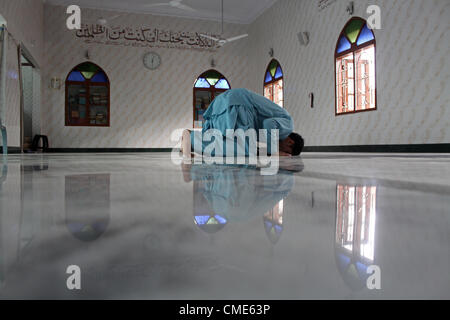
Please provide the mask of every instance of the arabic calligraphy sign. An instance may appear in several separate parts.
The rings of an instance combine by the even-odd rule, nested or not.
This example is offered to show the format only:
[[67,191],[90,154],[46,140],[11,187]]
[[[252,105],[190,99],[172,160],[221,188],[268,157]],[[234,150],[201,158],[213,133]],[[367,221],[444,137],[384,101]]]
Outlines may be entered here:
[[335,0],[318,0],[318,6],[319,12],[323,11],[325,9],[335,2],[337,1]]
[[[109,27],[96,24],[83,24],[80,29],[76,31],[76,37],[82,39],[87,43],[93,43],[109,45],[115,45],[139,47],[156,47],[165,48],[186,49],[216,51],[217,47],[217,42],[206,38],[195,32],[176,32],[172,31],[146,27],[140,27],[136,28],[115,26],[116,27]],[[210,35],[216,37],[216,35]]]

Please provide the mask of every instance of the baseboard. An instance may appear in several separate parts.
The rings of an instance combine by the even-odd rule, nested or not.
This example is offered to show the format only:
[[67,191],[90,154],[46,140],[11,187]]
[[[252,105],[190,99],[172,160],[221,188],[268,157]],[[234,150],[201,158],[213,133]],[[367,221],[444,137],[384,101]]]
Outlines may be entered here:
[[414,144],[408,145],[404,144],[396,145],[359,145],[337,146],[305,146],[302,152],[344,152],[367,153],[450,153],[450,143],[444,143],[442,144]]
[[141,153],[156,152],[171,152],[173,148],[50,148],[45,152],[50,153],[138,153],[143,152]]
[[[445,143],[443,144],[416,144],[408,145],[404,144],[398,145],[359,145],[337,146],[305,146],[302,152],[344,152],[367,153],[450,153],[450,143]],[[155,152],[157,153],[172,152],[173,148],[49,148],[47,152],[52,153],[148,153]],[[15,154],[20,153],[20,147],[8,147],[8,153]],[[0,153],[2,149],[0,146]]]
[[[19,147],[14,147],[8,146],[8,154],[20,154],[21,152],[21,148]],[[0,147],[0,154],[3,154],[3,147]]]

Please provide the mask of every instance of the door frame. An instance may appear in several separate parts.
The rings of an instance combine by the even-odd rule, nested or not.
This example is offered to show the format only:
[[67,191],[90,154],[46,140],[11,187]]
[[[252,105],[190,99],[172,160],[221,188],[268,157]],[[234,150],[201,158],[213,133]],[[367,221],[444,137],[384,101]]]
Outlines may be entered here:
[[24,94],[22,68],[23,64],[22,63],[22,56],[29,62],[23,65],[31,66],[40,74],[40,69],[38,64],[31,54],[27,49],[23,43],[18,44],[18,63],[19,75],[20,97],[20,152],[23,153],[24,151],[23,146],[24,148]]

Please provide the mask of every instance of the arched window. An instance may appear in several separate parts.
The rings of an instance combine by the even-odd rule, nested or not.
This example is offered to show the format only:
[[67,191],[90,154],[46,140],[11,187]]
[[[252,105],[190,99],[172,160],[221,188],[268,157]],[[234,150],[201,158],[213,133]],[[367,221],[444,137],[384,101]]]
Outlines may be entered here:
[[104,71],[98,66],[90,62],[85,62],[75,67],[68,75],[66,79],[66,97],[65,120],[66,126],[110,126],[110,89],[108,77]]
[[358,17],[354,17],[346,24],[341,33],[337,42],[335,54],[336,82],[336,115],[363,111],[376,110],[376,96],[375,51],[376,44],[374,35],[371,29],[368,28],[366,21]]
[[284,86],[283,83],[283,72],[281,66],[277,60],[273,59],[269,64],[265,74],[264,85],[264,96],[282,107],[283,107],[284,96],[283,91]]
[[283,222],[284,204],[284,200],[285,199],[281,200],[268,212],[263,216],[266,234],[269,239],[273,244],[277,243],[281,236],[283,229]]
[[194,101],[193,114],[194,128],[202,128],[203,114],[209,106],[214,99],[217,96],[231,88],[229,82],[222,74],[215,70],[208,70],[199,76],[196,81],[194,85]]

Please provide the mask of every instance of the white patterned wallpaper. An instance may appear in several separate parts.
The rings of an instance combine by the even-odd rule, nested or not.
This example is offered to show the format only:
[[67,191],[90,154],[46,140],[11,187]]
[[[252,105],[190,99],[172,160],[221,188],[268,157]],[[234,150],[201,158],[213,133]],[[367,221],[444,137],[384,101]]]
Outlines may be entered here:
[[[45,6],[45,64],[43,76],[43,111],[42,132],[49,136],[50,147],[55,148],[160,148],[175,146],[170,140],[170,135],[175,128],[192,127],[193,105],[193,83],[199,75],[210,68],[210,59],[214,57],[216,69],[226,77],[234,88],[248,86],[249,60],[245,41],[239,41],[228,45],[213,53],[205,51],[172,49],[113,46],[98,44],[88,44],[76,37],[74,31],[69,31],[65,26],[65,8],[58,6]],[[71,69],[79,63],[86,61],[84,57],[88,48],[91,61],[102,67],[106,72],[110,80],[111,98],[111,124],[110,128],[82,127],[64,127],[65,89],[55,90],[47,88],[51,78],[55,76],[64,80]],[[217,33],[220,29],[220,23],[187,19],[135,14],[125,14],[111,22],[111,26],[134,27],[146,26],[177,31],[202,32]],[[144,54],[150,51],[157,51],[163,60],[159,70],[151,71],[144,68],[142,60]],[[111,16],[117,13],[94,10],[82,10],[82,20],[87,21],[95,21],[100,16]],[[225,24],[225,36],[237,35],[247,31],[247,25]]]
[[[274,47],[275,56],[281,63],[285,76],[285,106],[294,117],[296,129],[305,137],[306,144],[311,146],[326,145],[405,144],[438,143],[450,143],[450,25],[450,0],[355,0],[355,15],[367,19],[366,7],[370,4],[376,4],[381,8],[382,30],[375,30],[377,46],[376,51],[377,87],[378,110],[335,117],[334,62],[334,51],[339,34],[350,17],[346,10],[348,0],[337,0],[319,13],[317,0],[280,0],[250,26],[250,56],[254,62],[251,73],[252,89],[262,94],[262,84],[265,70],[270,60],[268,48]],[[302,47],[296,37],[299,31],[310,31],[310,44]],[[315,95],[315,108],[310,109],[308,95],[312,91]]]
[[38,0],[0,0],[0,14],[5,18],[9,32],[13,35],[15,41],[9,36],[8,45],[6,87],[6,109],[5,122],[8,133],[8,146],[16,147],[20,146],[20,88],[18,72],[18,55],[17,46],[19,42],[28,50],[40,67],[42,67],[43,55],[43,36],[44,32],[43,21],[43,15],[44,7],[42,1]]
[[5,124],[8,134],[8,146],[12,146],[16,147],[20,146],[20,88],[18,62],[18,51],[15,43],[11,37],[8,37],[8,42],[6,64],[6,101]]
[[42,91],[42,87],[40,70],[33,68],[33,93],[32,124],[32,131],[33,137],[37,134],[41,134],[41,119],[42,113],[41,114]]
[[24,137],[32,137],[32,122],[33,100],[33,68],[30,66],[22,67],[22,78],[23,88],[24,106],[23,110],[24,132]]
[[[234,88],[247,87],[261,93],[264,73],[270,59],[268,52],[272,46],[285,74],[285,106],[294,117],[296,129],[305,137],[307,145],[409,144],[420,143],[450,143],[450,137],[450,67],[448,61],[450,54],[450,0],[355,0],[355,15],[367,18],[366,7],[370,4],[380,5],[382,17],[382,30],[375,30],[377,45],[377,111],[334,117],[334,51],[338,35],[350,17],[346,11],[347,0],[337,0],[319,13],[316,0],[280,0],[251,25],[225,25],[226,35],[233,35],[248,31],[250,35],[249,39],[230,44],[214,53],[174,49],[153,49],[86,44],[65,28],[65,7],[45,5],[37,0],[0,0],[0,12],[9,22],[10,31],[25,44],[42,69],[42,133],[49,136],[51,147],[58,148],[95,147],[103,148],[112,147],[154,148],[174,146],[168,138],[173,129],[192,126],[192,86],[196,77],[210,67],[209,62],[213,56],[217,64],[216,69],[224,74]],[[111,81],[111,128],[64,127],[64,88],[57,90],[49,89],[50,78],[58,77],[64,80],[71,68],[85,60],[84,54],[88,48],[92,59],[106,71]],[[114,24],[129,26],[147,25],[179,31],[217,32],[220,28],[218,23],[184,19],[133,14],[126,14],[114,20]],[[10,40],[8,58],[7,102],[8,108],[6,119],[11,146],[19,146],[20,122],[16,51]],[[155,73],[145,69],[142,63],[143,54],[152,50],[157,51],[162,57],[162,66]],[[310,31],[311,42],[307,47],[299,45],[297,33],[301,31]],[[102,15],[106,16],[116,14],[95,10],[83,10],[83,14],[91,21]],[[308,92],[315,93],[315,109],[309,109]]]

